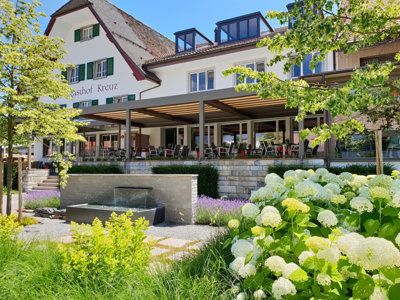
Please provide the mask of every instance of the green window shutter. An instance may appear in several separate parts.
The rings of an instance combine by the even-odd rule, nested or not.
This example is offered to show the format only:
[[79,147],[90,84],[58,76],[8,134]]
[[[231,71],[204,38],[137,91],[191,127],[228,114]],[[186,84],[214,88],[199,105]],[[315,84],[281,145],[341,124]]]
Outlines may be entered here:
[[79,75],[78,80],[80,81],[84,81],[85,79],[85,64],[81,64],[80,66],[79,64]]
[[110,98],[106,98],[106,104],[112,104],[113,102],[113,98],[112,97]]
[[135,94],[131,94],[133,95],[128,95],[128,101],[135,101]]
[[87,62],[87,77],[88,81],[89,79],[93,79],[93,68],[94,64],[93,62],[89,62],[88,64]]
[[67,71],[62,71],[61,73],[64,77],[67,81],[68,80],[67,77]]
[[92,106],[98,106],[98,100],[92,100],[91,103]]
[[107,76],[113,75],[114,67],[114,59],[112,58],[107,58]]
[[60,107],[60,109],[66,108],[68,106],[65,104],[61,104]]
[[99,36],[100,27],[99,24],[94,24],[93,27],[93,37]]
[[76,31],[75,29],[75,35],[74,33],[75,38],[75,42],[77,42],[81,40],[81,29],[77,29]]
[[75,102],[74,104],[73,102],[73,108],[79,108],[79,102]]

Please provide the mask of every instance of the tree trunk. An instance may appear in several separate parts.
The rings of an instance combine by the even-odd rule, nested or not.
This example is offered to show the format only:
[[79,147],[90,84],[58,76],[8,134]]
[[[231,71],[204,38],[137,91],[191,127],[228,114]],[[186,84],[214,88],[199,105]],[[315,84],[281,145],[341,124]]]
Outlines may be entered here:
[[9,119],[8,122],[8,147],[7,168],[7,204],[6,213],[7,215],[11,215],[12,202],[12,183],[13,164],[12,166],[13,160],[13,142],[12,144],[13,137],[12,139],[13,131],[12,133],[13,127],[13,123],[11,119]]
[[18,158],[18,220],[21,225],[22,221],[22,210],[23,206],[22,195],[22,158]]
[[3,183],[4,178],[3,174],[4,170],[4,167],[2,153],[0,153],[0,216],[4,215],[3,214],[3,191],[4,181]]
[[382,130],[379,130],[375,131],[375,139],[376,157],[376,171],[377,175],[383,174],[383,160],[382,141]]

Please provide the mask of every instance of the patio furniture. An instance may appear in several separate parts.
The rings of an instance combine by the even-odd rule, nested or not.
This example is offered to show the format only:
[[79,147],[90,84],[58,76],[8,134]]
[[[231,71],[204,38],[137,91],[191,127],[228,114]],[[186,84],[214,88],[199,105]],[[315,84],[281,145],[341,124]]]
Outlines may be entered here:
[[274,146],[268,143],[270,142],[267,141],[263,141],[264,149],[264,153],[266,156],[272,154],[276,154],[276,150]]
[[150,146],[149,144],[149,156],[152,157],[159,156],[159,152],[155,148],[154,146]]
[[183,146],[183,147],[180,153],[180,157],[188,157],[189,153],[189,147],[187,146]]
[[132,158],[142,158],[142,146],[141,148],[140,146],[136,148],[136,151],[132,151]]
[[[291,156],[296,155],[298,156],[299,154],[299,145],[297,144],[293,144],[295,145],[291,145],[290,149],[290,153],[289,153]],[[304,139],[304,153],[306,154],[308,149],[309,141],[307,138],[305,141]]]
[[126,151],[124,149],[120,149],[118,150],[117,151],[117,157],[122,159],[126,159]]
[[317,145],[313,148],[307,148],[307,151],[305,152],[305,156],[310,155],[308,156],[313,157],[317,156],[317,152],[318,152],[319,145]]
[[179,145],[175,145],[174,149],[173,150],[169,149],[170,150],[166,149],[165,152],[165,156],[168,157],[178,157],[179,155],[181,146]]
[[243,143],[239,143],[239,145],[237,149],[234,149],[233,153],[232,151],[232,155],[233,155],[237,156],[242,154],[243,148],[244,147]]

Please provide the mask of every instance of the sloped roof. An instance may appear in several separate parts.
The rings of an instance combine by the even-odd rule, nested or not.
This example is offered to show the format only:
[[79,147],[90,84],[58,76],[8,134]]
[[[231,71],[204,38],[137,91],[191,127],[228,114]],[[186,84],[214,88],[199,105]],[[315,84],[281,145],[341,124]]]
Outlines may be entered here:
[[216,43],[207,47],[206,47],[192,51],[187,51],[179,53],[171,53],[166,55],[153,58],[146,61],[145,66],[149,66],[167,63],[178,61],[189,58],[196,57],[200,57],[220,52],[230,51],[237,48],[239,52],[241,48],[251,46],[255,46],[259,41],[267,37],[272,37],[278,34],[282,34],[286,32],[288,28],[287,26],[282,26],[284,27],[275,28],[274,31],[264,36],[243,40],[238,41],[229,43],[219,44]]
[[[144,70],[143,67],[144,62],[153,58],[170,54],[175,50],[175,43],[169,39],[150,27],[141,22],[106,0],[71,0],[59,9],[51,16],[52,18],[46,31],[47,35],[51,30],[52,25],[56,18],[66,14],[85,7],[89,8],[98,20],[100,24],[107,33],[133,70],[134,74],[137,79],[145,79],[143,77],[160,82],[160,80],[153,74]],[[140,76],[137,71],[135,67],[139,69],[143,76]]]

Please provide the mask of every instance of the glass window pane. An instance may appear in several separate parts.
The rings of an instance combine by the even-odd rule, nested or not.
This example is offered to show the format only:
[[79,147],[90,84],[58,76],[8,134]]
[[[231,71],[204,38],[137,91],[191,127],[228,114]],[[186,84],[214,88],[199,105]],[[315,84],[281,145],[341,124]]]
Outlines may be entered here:
[[[321,73],[322,71],[322,62],[319,62],[315,69],[314,68],[314,73]],[[316,54],[314,55],[317,56],[320,54],[318,53]]]
[[[254,79],[253,79],[249,77],[246,78],[246,83],[254,83]],[[247,63],[246,68],[251,68],[254,72],[254,64],[248,64]]]
[[214,72],[212,71],[208,71],[208,78],[207,89],[213,89],[214,87]]
[[220,42],[223,43],[228,41],[228,26],[226,25],[220,27]]
[[199,90],[202,91],[206,89],[206,74],[205,72],[201,72],[200,74],[199,72]]
[[263,143],[264,141],[268,143],[273,144],[276,142],[276,122],[274,121],[269,121],[265,122],[259,122],[255,123],[255,144],[256,148],[261,148],[263,147]]
[[307,54],[303,62],[303,75],[307,75],[312,74],[312,70],[310,68],[310,63],[312,59],[312,54]]
[[301,75],[301,67],[296,65],[295,64],[292,68],[291,75],[291,77],[297,77]]
[[249,20],[249,37],[256,37],[258,34],[258,18],[253,18]]
[[265,64],[263,63],[257,63],[257,71],[260,72],[264,72],[265,70]]
[[237,23],[231,23],[233,24],[229,24],[229,41],[234,41],[238,39],[237,36]]
[[189,33],[187,34],[186,35],[186,50],[190,50],[194,49],[194,35],[193,33]]
[[185,49],[184,35],[180,35],[182,36],[177,37],[178,47],[178,52],[184,51]]
[[240,75],[238,74],[236,74],[236,85],[243,83],[239,80]]
[[239,26],[239,33],[240,31],[239,37],[240,39],[244,39],[248,37],[248,21],[246,20],[242,21],[240,21]]
[[192,92],[197,91],[197,74],[191,74],[191,90]]

